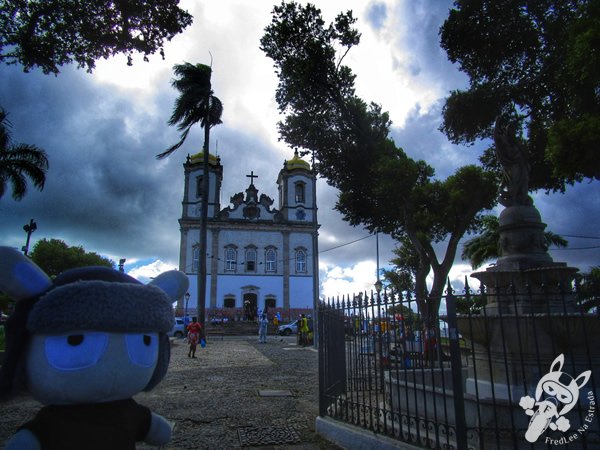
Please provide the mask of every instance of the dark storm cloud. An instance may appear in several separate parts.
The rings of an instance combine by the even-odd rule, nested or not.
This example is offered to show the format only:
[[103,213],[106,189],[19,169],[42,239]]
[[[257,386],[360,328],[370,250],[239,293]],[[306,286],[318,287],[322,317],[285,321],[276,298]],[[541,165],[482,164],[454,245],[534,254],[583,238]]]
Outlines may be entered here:
[[[15,202],[8,195],[0,200],[1,228],[4,245],[21,246],[25,235],[20,227],[34,217],[39,227],[32,238],[60,238],[72,245],[82,245],[87,249],[106,254],[136,257],[148,257],[160,254],[176,260],[177,251],[168,250],[177,239],[178,227],[171,217],[180,212],[181,175],[175,158],[162,162],[156,161],[153,156],[177,137],[166,125],[166,114],[149,115],[128,97],[114,89],[93,84],[90,75],[67,67],[57,78],[36,73],[25,74],[15,67],[0,67],[2,82],[0,104],[9,112],[14,141],[37,145],[47,151],[50,165],[45,188],[41,193],[31,188],[23,201]],[[165,224],[171,219],[172,236],[166,230]]]

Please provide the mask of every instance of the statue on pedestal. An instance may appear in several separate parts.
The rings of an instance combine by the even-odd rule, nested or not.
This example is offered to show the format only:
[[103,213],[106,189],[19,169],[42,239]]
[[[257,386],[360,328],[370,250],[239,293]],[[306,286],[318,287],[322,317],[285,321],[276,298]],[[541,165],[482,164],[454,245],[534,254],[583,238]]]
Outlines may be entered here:
[[534,201],[528,196],[529,172],[530,168],[526,151],[517,137],[515,123],[504,116],[500,116],[496,119],[494,132],[495,152],[497,158],[503,169],[504,181],[505,190],[501,193],[499,201],[501,204],[507,207],[519,205],[532,205]]

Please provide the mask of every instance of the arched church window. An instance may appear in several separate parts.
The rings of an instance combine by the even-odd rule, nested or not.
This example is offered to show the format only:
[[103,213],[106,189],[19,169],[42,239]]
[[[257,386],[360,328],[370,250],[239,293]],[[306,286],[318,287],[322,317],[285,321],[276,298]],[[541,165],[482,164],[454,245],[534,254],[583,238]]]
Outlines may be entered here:
[[307,261],[306,256],[307,258],[306,250],[304,249],[297,249],[296,252],[296,272],[299,273],[306,273],[307,271]]
[[235,272],[237,268],[237,250],[233,247],[227,247],[225,250],[225,271],[231,271]]
[[276,297],[272,296],[267,296],[265,299],[265,310],[269,310],[273,309],[277,307]]
[[226,296],[224,299],[223,303],[223,307],[226,308],[235,308],[236,301],[234,296]]
[[295,201],[298,203],[303,203],[305,200],[305,184],[302,182],[299,182],[295,183]]
[[246,272],[252,272],[256,271],[256,265],[257,255],[256,248],[254,247],[248,247],[247,249],[246,247],[245,262],[245,268]]
[[203,176],[197,176],[196,179],[196,197],[198,198],[202,198],[203,188]]
[[268,272],[276,272],[277,269],[276,264],[276,250],[273,248],[267,248],[265,254],[265,271]]

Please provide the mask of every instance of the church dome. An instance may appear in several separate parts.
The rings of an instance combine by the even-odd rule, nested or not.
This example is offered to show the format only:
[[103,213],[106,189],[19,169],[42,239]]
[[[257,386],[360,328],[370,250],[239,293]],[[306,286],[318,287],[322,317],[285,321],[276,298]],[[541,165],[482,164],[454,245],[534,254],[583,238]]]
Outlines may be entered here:
[[301,158],[300,157],[297,150],[294,153],[294,157],[291,159],[286,161],[285,164],[288,170],[299,169],[301,169],[309,171],[311,170],[310,165],[309,163],[305,161]]
[[[204,156],[203,152],[199,152],[190,156],[191,155],[188,155],[187,162],[193,164],[202,164]],[[216,166],[220,165],[220,159],[219,157],[209,153],[209,165]]]

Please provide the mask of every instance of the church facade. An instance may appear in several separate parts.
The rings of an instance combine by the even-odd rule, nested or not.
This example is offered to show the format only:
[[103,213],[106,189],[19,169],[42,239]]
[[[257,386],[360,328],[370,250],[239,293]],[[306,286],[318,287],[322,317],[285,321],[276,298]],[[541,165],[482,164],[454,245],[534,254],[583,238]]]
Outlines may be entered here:
[[214,315],[232,318],[243,318],[248,308],[253,311],[260,310],[279,311],[286,317],[296,317],[298,313],[312,310],[315,290],[319,288],[314,275],[318,272],[318,259],[314,257],[318,230],[316,210],[315,176],[309,164],[295,153],[293,158],[284,162],[276,181],[278,192],[277,208],[274,200],[264,193],[260,194],[254,184],[255,173],[248,174],[249,184],[245,191],[232,195],[229,206],[222,208],[220,202],[224,169],[218,157],[209,154],[209,193],[205,196],[202,190],[203,180],[202,153],[188,157],[184,165],[185,183],[182,216],[179,221],[181,233],[179,269],[188,275],[190,283],[188,304],[180,304],[178,309],[193,314],[197,311],[197,281],[201,202],[207,199],[208,207],[206,315],[207,319]]

